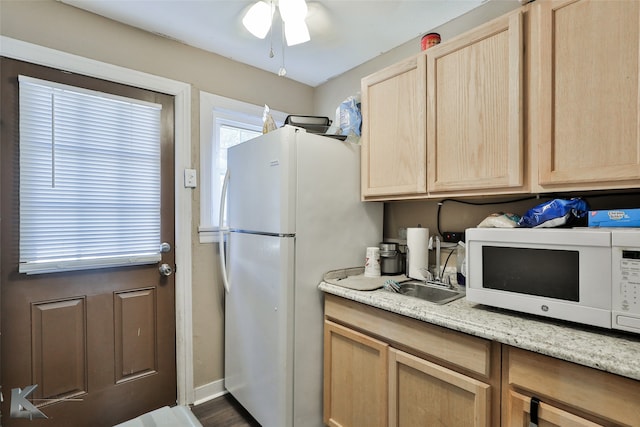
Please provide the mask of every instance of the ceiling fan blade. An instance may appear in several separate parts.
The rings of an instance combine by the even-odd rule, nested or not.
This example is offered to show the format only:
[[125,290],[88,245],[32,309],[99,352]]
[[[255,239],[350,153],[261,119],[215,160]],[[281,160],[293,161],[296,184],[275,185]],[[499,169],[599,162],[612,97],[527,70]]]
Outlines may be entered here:
[[291,21],[303,21],[306,17],[308,10],[305,0],[279,0],[278,6],[280,11],[281,16],[283,21],[287,23]]
[[304,43],[310,40],[309,31],[305,21],[308,10],[305,0],[279,0],[279,10],[284,23],[286,41],[288,46]]
[[258,1],[248,10],[242,20],[244,27],[253,35],[261,39],[265,38],[271,26],[274,12],[274,8],[269,4],[264,1]]
[[308,28],[304,20],[299,20],[295,21],[285,21],[284,25],[285,29],[285,36],[288,47],[299,44],[304,43],[310,40],[310,36]]

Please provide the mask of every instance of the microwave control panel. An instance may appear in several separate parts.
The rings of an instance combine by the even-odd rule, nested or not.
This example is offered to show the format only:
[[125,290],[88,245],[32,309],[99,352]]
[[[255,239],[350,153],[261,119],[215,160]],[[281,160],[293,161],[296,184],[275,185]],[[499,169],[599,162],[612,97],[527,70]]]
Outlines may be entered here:
[[612,328],[617,329],[640,333],[640,248],[630,247],[614,247],[612,249]]
[[631,309],[631,307],[637,307],[640,301],[640,250],[636,251],[622,250],[620,262],[619,266],[620,270],[620,301],[622,310],[627,311]]

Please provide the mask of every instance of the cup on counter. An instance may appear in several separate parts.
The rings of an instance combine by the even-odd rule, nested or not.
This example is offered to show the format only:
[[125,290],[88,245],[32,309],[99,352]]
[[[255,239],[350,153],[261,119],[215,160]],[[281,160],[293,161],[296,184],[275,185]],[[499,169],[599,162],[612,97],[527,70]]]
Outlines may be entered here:
[[380,251],[379,247],[367,247],[366,250],[365,262],[364,275],[366,277],[377,277],[381,276],[380,261]]

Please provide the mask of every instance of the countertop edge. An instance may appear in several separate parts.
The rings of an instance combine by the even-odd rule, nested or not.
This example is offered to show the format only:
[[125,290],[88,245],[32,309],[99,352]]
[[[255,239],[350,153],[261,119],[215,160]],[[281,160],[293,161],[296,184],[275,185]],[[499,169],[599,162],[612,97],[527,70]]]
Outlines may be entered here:
[[640,336],[580,325],[507,311],[469,302],[463,298],[444,305],[437,305],[418,299],[382,290],[366,291],[353,290],[321,281],[318,287],[320,291],[338,296],[391,312],[482,338],[615,374],[640,381]]

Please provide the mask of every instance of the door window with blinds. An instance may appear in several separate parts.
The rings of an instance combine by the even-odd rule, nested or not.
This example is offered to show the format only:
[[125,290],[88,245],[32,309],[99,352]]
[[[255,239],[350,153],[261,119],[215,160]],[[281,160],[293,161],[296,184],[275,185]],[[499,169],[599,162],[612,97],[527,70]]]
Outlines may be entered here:
[[160,165],[161,105],[32,78],[19,76],[20,107],[20,273],[32,274],[153,263],[160,261]]

